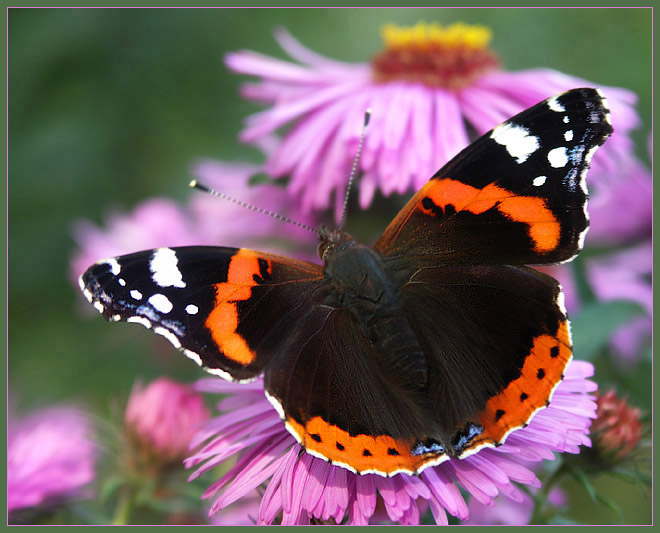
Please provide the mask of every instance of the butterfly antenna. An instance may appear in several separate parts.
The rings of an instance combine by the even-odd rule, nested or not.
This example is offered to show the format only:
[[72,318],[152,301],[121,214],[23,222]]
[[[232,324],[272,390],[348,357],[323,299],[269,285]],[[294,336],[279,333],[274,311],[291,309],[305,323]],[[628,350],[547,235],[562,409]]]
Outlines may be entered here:
[[303,223],[291,219],[275,212],[258,207],[252,205],[215,190],[193,179],[189,184],[191,187],[229,201],[241,207],[243,207],[259,213],[267,215],[284,222],[289,223],[312,232],[320,236],[320,231],[317,229]]
[[364,121],[357,152],[354,160],[347,187],[346,192],[342,213],[338,227],[339,231],[341,231],[345,222],[349,198],[350,193],[354,179],[363,144],[366,131],[371,115],[371,109],[366,109],[364,116]]

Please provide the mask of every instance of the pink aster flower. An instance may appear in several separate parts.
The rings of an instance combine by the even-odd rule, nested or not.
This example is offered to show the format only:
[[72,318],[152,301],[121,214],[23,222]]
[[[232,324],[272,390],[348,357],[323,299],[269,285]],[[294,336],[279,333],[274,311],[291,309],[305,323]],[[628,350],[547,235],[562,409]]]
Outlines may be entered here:
[[[184,206],[167,199],[157,198],[146,200],[130,213],[111,213],[102,229],[87,220],[78,221],[74,226],[74,236],[79,248],[71,263],[71,276],[74,280],[92,264],[101,259],[152,248],[195,245],[209,245],[243,247],[253,247],[265,251],[284,253],[287,243],[317,243],[317,235],[300,228],[248,210],[216,197],[191,190],[191,197]],[[292,212],[292,202],[283,188],[273,184],[249,185],[249,178],[261,171],[261,166],[245,163],[228,163],[206,160],[196,164],[192,170],[200,181],[219,191],[260,208],[285,215]],[[315,220],[310,216],[304,216],[297,221],[315,226]],[[290,254],[304,256],[300,250],[294,248],[285,251]],[[307,254],[316,248],[309,246]],[[282,239],[274,239],[275,234]]]
[[144,462],[160,464],[180,463],[185,457],[189,449],[190,441],[203,422],[209,419],[210,414],[200,394],[191,387],[165,378],[159,378],[147,385],[135,384],[125,411],[125,426],[127,435]]
[[36,412],[21,420],[9,420],[7,439],[7,507],[9,512],[27,508],[59,502],[82,496],[81,489],[95,478],[94,468],[95,446],[92,440],[92,427],[88,416],[79,409],[71,407],[55,407]]
[[[497,57],[488,47],[491,31],[486,27],[455,24],[448,27],[418,25],[412,28],[384,27],[385,49],[368,63],[350,64],[323,57],[304,47],[282,28],[274,33],[277,41],[295,62],[283,61],[246,50],[226,55],[226,65],[235,72],[257,77],[260,81],[244,85],[241,95],[271,107],[249,117],[240,138],[247,142],[257,142],[284,126],[288,127],[280,145],[269,155],[265,168],[272,177],[290,177],[289,192],[301,198],[304,211],[329,208],[333,193],[335,210],[340,213],[351,165],[355,156],[364,112],[370,107],[372,115],[360,161],[361,178],[359,195],[362,208],[368,207],[377,189],[385,195],[418,189],[445,163],[469,142],[471,129],[480,135],[524,109],[550,96],[575,87],[595,85],[590,82],[549,69],[536,69],[509,73],[501,69]],[[624,89],[607,87],[602,89],[608,98],[615,133],[604,148],[595,155],[590,178],[596,182],[599,172],[615,169],[618,161],[632,154],[632,143],[627,133],[639,123],[634,106],[637,96]]]
[[434,467],[429,467],[417,476],[400,474],[387,478],[372,474],[358,475],[307,454],[286,430],[276,411],[267,400],[260,380],[247,384],[235,384],[212,378],[199,381],[198,390],[226,395],[217,405],[221,415],[209,421],[192,442],[193,446],[204,445],[185,462],[188,467],[198,466],[191,479],[196,478],[232,457],[237,459],[235,465],[205,491],[204,498],[214,498],[210,513],[217,512],[247,496],[253,497],[255,489],[265,486],[256,517],[258,524],[305,524],[316,521],[361,525],[379,521],[382,515],[390,522],[418,525],[421,513],[429,507],[437,524],[448,524],[447,513],[464,521],[470,514],[460,489],[483,504],[490,505],[498,495],[520,502],[525,498],[515,482],[538,488],[540,483],[535,474],[524,465],[530,461],[553,460],[555,452],[578,453],[581,445],[589,446],[588,429],[597,409],[592,394],[597,386],[588,379],[593,373],[593,365],[574,360],[566,370],[564,381],[558,386],[549,407],[539,412],[527,427],[512,433],[504,444],[497,448],[486,448],[463,460],[452,459]]

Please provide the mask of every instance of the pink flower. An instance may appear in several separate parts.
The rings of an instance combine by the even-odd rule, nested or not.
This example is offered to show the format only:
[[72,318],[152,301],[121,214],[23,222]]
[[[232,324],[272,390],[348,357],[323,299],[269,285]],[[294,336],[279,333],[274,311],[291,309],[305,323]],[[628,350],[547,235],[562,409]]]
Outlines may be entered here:
[[605,257],[597,257],[587,262],[588,279],[597,297],[603,301],[626,300],[638,303],[646,313],[642,316],[637,318],[615,331],[612,340],[613,348],[626,360],[631,361],[637,357],[641,348],[650,341],[652,327],[653,293],[651,277],[652,273],[652,242],[648,240],[631,248],[622,250]]
[[[209,245],[243,247],[254,247],[264,251],[284,253],[288,236],[295,237],[299,244],[308,244],[306,248],[292,248],[285,251],[307,259],[315,249],[318,238],[316,234],[257,213],[250,213],[245,209],[208,194],[191,191],[191,197],[185,205],[181,206],[171,200],[156,198],[144,201],[130,214],[112,213],[107,219],[105,228],[99,228],[87,220],[78,221],[74,227],[74,237],[80,247],[71,263],[71,276],[74,280],[92,264],[102,259],[151,248],[196,245]],[[258,207],[286,215],[291,209],[291,201],[283,188],[272,184],[265,184],[253,187],[249,185],[250,177],[259,172],[261,167],[245,163],[228,163],[212,161],[201,161],[195,165],[193,171],[200,180],[215,189]],[[315,225],[315,220],[309,216],[301,218],[299,222]],[[277,235],[283,239],[273,239]]]
[[[468,507],[470,514],[469,519],[463,523],[466,525],[525,525],[530,524],[534,510],[534,500],[527,494],[523,492],[521,501],[513,501],[502,497],[498,497],[494,505],[486,505],[475,499],[470,500]],[[555,507],[564,507],[567,503],[567,498],[565,493],[560,489],[555,487],[548,495],[548,503]]]
[[[616,354],[625,362],[633,362],[639,358],[641,349],[650,342],[652,327],[653,293],[652,284],[652,241],[646,240],[630,247],[603,255],[596,255],[585,259],[586,280],[597,299],[604,301],[622,300],[636,302],[641,308],[643,314],[614,331],[611,338],[611,346]],[[575,315],[581,308],[583,304],[580,300],[573,271],[570,265],[557,265],[543,270],[559,280],[565,293],[565,302],[569,315]]]
[[64,406],[45,409],[34,413],[21,420],[9,420],[7,439],[7,504],[9,513],[19,509],[54,503],[81,496],[81,488],[93,480],[95,475],[94,468],[95,446],[92,440],[92,427],[88,416],[77,408]]
[[451,460],[425,470],[418,476],[400,474],[387,478],[371,474],[360,476],[307,454],[286,430],[277,413],[266,399],[261,381],[241,385],[212,378],[200,381],[197,388],[206,392],[227,395],[217,404],[221,415],[209,421],[192,442],[193,446],[205,444],[185,462],[188,467],[198,466],[191,479],[196,478],[235,455],[237,463],[205,492],[204,498],[215,498],[210,513],[215,513],[249,495],[259,486],[266,485],[259,507],[258,523],[269,524],[281,518],[281,524],[304,524],[314,520],[362,525],[378,519],[377,507],[385,511],[388,521],[404,524],[418,524],[421,512],[429,507],[437,524],[448,524],[447,513],[462,520],[468,519],[469,512],[460,488],[487,506],[500,494],[515,501],[523,501],[523,494],[514,482],[536,487],[541,484],[534,473],[522,464],[529,461],[552,460],[555,452],[578,453],[581,445],[589,446],[588,429],[597,407],[590,393],[596,391],[596,384],[586,379],[593,374],[593,365],[574,360],[567,369],[564,380],[557,389],[549,407],[539,412],[527,427],[512,433],[503,445],[495,449],[487,448],[463,460]]
[[586,246],[601,245],[614,245],[629,244],[631,241],[650,238],[652,225],[652,200],[653,184],[648,170],[635,158],[628,158],[625,164],[621,164],[616,171],[602,173],[598,182],[592,189],[588,207],[590,218],[590,227],[586,242]]
[[179,463],[188,454],[190,442],[202,423],[209,419],[210,414],[201,397],[192,387],[164,378],[159,378],[145,387],[139,384],[134,386],[125,411],[125,425],[129,440],[134,441],[143,461],[161,464]]
[[[257,142],[284,126],[288,128],[280,145],[269,155],[265,168],[272,177],[290,177],[289,192],[301,198],[304,212],[332,207],[332,195],[336,214],[340,213],[351,165],[355,156],[365,109],[371,108],[372,115],[360,161],[360,206],[368,207],[377,189],[386,195],[418,189],[445,163],[469,142],[469,128],[480,135],[515,114],[546,98],[572,88],[594,84],[547,68],[508,73],[500,69],[495,54],[486,47],[491,34],[487,28],[456,24],[445,28],[420,24],[412,28],[385,27],[386,49],[369,63],[349,64],[325,58],[304,47],[282,28],[274,33],[278,43],[296,62],[283,61],[248,51],[227,54],[225,63],[235,72],[257,77],[259,82],[246,84],[241,92],[244,97],[269,105],[268,109],[249,117],[240,138],[247,142]],[[632,153],[632,143],[627,134],[639,122],[634,106],[637,96],[623,88],[602,88],[610,105],[615,133],[594,159],[590,176],[596,182],[600,172],[613,170]]]

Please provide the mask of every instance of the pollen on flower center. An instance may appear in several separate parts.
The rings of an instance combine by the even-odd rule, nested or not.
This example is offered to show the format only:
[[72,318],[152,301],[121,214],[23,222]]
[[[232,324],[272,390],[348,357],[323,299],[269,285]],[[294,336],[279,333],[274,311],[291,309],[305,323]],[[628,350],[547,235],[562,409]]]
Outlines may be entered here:
[[457,23],[447,26],[419,23],[412,27],[400,27],[393,25],[383,26],[382,33],[386,48],[372,60],[373,81],[382,83],[398,80],[421,82],[428,86],[459,89],[467,85],[482,74],[498,67],[499,61],[495,54],[487,47],[492,35],[491,30],[484,26]]

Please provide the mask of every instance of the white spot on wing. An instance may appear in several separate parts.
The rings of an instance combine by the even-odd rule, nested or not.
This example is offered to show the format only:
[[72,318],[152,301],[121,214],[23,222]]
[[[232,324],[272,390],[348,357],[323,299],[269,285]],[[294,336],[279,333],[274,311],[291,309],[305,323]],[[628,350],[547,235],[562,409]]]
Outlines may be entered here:
[[152,325],[152,323],[147,319],[143,317],[139,316],[134,316],[127,318],[126,322],[132,323],[136,323],[141,325],[148,329],[151,329]]
[[529,134],[529,131],[521,126],[510,123],[505,123],[495,128],[490,137],[499,144],[504,146],[510,155],[515,158],[517,163],[522,163],[526,161],[530,155],[536,151],[540,145],[537,137]]
[[573,140],[574,135],[573,130],[568,130],[564,132],[564,137],[565,141],[569,142]]
[[106,264],[110,266],[110,270],[112,274],[116,276],[117,275],[121,272],[121,267],[116,258],[110,258],[99,262],[99,264]]
[[547,157],[550,164],[553,168],[560,168],[565,167],[568,162],[568,156],[567,151],[565,147],[559,147],[553,149],[549,151]]
[[185,307],[185,311],[190,315],[195,315],[197,314],[199,309],[198,308],[197,306],[193,304],[190,304]]
[[165,328],[161,327],[157,327],[153,329],[154,333],[158,334],[164,337],[172,343],[176,348],[180,348],[181,344],[178,338],[170,331]]
[[158,293],[151,296],[148,301],[156,310],[164,314],[169,313],[173,309],[173,305],[167,297],[162,294]]
[[91,303],[93,298],[93,296],[90,290],[86,288],[83,290],[83,294],[86,299]]
[[253,381],[258,377],[256,376],[245,379],[236,379],[227,372],[221,369],[217,368],[202,367],[206,372],[220,377],[227,381],[241,383],[248,383]]
[[93,303],[94,308],[100,313],[103,313],[104,311],[104,307],[102,303],[98,301],[97,301]]
[[556,303],[557,305],[560,309],[564,316],[568,315],[566,310],[565,303],[565,298],[561,284],[559,287],[559,291],[556,298]]
[[557,112],[563,112],[565,111],[565,107],[561,104],[558,102],[557,97],[553,97],[548,100],[547,104],[550,110]]
[[161,287],[167,287],[171,286],[179,288],[183,288],[187,286],[183,280],[182,275],[177,266],[178,260],[175,251],[169,248],[161,248],[154,251],[153,255],[150,262],[150,270],[152,273],[152,278],[155,283]]
[[280,418],[280,419],[284,420],[286,418],[285,415],[284,411],[280,402],[275,397],[271,395],[266,391],[264,391],[266,397],[270,403],[277,412]]
[[609,124],[611,125],[610,115],[609,111],[609,107],[607,103],[607,100],[604,95],[600,89],[596,89],[597,94],[601,97],[602,105],[605,111],[605,121]]
[[123,287],[124,286],[126,286],[126,281],[122,278],[118,278],[118,284]]
[[133,299],[137,300],[141,300],[143,296],[141,292],[139,290],[133,289],[129,293]]
[[184,349],[183,351],[184,355],[195,362],[198,366],[202,366],[202,361],[200,356],[196,353],[190,350]]
[[534,177],[533,184],[535,186],[541,186],[546,182],[547,178],[547,176],[539,176],[535,178]]

